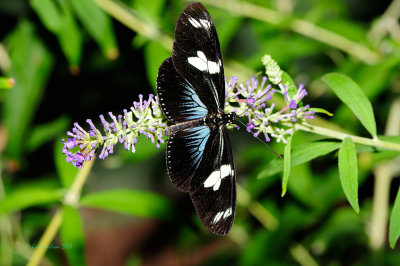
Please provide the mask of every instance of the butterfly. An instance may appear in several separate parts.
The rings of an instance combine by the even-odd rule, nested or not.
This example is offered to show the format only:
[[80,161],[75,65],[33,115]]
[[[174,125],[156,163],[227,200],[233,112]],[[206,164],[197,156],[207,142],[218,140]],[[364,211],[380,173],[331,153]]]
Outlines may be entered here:
[[218,36],[212,19],[204,6],[199,2],[189,5],[180,15],[176,25],[172,57],[167,58],[160,66],[157,79],[157,92],[162,111],[168,120],[174,124],[166,128],[165,134],[169,136],[166,152],[166,163],[169,176],[173,184],[180,190],[189,193],[197,213],[203,225],[211,232],[218,235],[226,235],[230,230],[234,221],[236,206],[236,179],[234,161],[230,142],[225,125],[236,121],[236,113],[224,113],[225,97],[225,84],[223,64]]

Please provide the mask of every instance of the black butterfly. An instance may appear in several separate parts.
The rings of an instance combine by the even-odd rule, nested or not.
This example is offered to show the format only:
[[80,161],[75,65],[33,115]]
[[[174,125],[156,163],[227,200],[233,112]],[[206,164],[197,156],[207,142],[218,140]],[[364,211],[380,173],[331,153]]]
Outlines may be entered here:
[[215,234],[226,235],[231,229],[235,215],[236,203],[236,185],[234,164],[231,147],[225,124],[236,122],[236,113],[224,114],[225,94],[225,86],[224,73],[219,41],[214,24],[205,7],[200,3],[193,3],[185,9],[178,19],[175,31],[175,38],[173,48],[173,56],[165,60],[160,67],[157,79],[157,91],[163,113],[169,121],[176,123],[164,131],[169,137],[166,154],[167,169],[171,180],[176,187],[185,192],[189,192],[197,213],[205,227]]

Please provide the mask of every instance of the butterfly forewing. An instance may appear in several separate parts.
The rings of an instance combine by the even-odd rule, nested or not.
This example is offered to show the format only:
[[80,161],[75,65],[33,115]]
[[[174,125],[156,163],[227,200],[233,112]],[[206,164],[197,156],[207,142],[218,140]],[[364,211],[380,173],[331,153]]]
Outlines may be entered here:
[[193,176],[190,182],[190,194],[197,213],[203,225],[215,234],[222,235],[226,235],[231,229],[235,215],[236,201],[236,185],[234,164],[230,142],[226,131],[225,127],[219,127],[213,131],[209,140],[201,162]]
[[208,110],[205,104],[199,98],[194,87],[176,71],[172,62],[172,58],[167,58],[160,67],[157,79],[157,93],[161,104],[161,108],[167,119],[173,122],[182,122],[184,121],[202,118],[208,114]]
[[216,113],[218,108],[223,110],[225,99],[225,86],[223,65],[219,42],[216,30],[213,22],[209,14],[205,8],[201,3],[194,3],[186,8],[179,18],[176,25],[173,49],[173,63],[178,72],[196,89],[196,92],[207,106],[211,112]]

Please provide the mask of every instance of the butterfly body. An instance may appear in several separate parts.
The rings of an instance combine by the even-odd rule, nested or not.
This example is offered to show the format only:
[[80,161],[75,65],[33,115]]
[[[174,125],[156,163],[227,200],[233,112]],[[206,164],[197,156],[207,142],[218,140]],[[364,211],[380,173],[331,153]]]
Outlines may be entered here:
[[225,99],[225,81],[222,57],[218,37],[213,21],[204,6],[200,3],[193,3],[186,8],[179,17],[175,30],[175,36],[172,57],[166,59],[160,66],[157,81],[157,92],[162,112],[172,125],[166,128],[165,133],[169,137],[166,152],[166,163],[169,176],[173,184],[182,191],[189,193],[197,213],[203,225],[212,232],[219,235],[226,235],[232,227],[236,208],[236,176],[231,146],[225,125],[236,121],[236,113],[224,113]]
[[170,136],[179,131],[199,126],[206,125],[210,127],[221,126],[230,123],[235,123],[237,118],[236,117],[236,113],[233,112],[228,114],[221,111],[221,112],[215,115],[210,115],[205,117],[201,119],[192,120],[185,122],[180,123],[167,127],[164,131],[164,132],[166,136]]

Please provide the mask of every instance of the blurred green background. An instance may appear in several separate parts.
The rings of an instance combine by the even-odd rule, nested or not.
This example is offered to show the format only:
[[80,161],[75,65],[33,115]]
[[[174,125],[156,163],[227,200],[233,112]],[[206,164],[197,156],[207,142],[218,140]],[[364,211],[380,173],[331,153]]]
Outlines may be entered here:
[[[190,2],[161,0],[146,1],[136,0],[111,1],[107,0],[0,0],[0,76],[15,79],[14,88],[0,90],[1,111],[0,136],[0,265],[23,265],[30,261],[41,261],[41,265],[299,265],[400,265],[400,248],[390,249],[387,238],[388,216],[399,186],[399,169],[387,177],[380,172],[399,160],[398,152],[378,152],[371,148],[358,146],[360,214],[355,213],[347,201],[341,187],[337,167],[337,153],[333,152],[292,169],[287,194],[281,198],[281,173],[268,173],[269,163],[276,156],[244,130],[232,132],[231,137],[239,186],[236,219],[231,233],[226,237],[215,236],[205,230],[196,215],[189,196],[175,189],[167,176],[164,157],[165,145],[158,150],[146,139],[140,139],[134,155],[118,147],[116,153],[103,161],[97,160],[81,174],[64,160],[61,141],[75,121],[85,128],[87,117],[99,124],[98,116],[110,112],[120,114],[138,99],[138,94],[154,93],[158,67],[165,58],[171,55],[173,32],[178,16]],[[297,84],[304,83],[309,93],[304,102],[314,107],[322,107],[335,115],[317,119],[314,123],[325,127],[368,137],[368,133],[351,113],[320,80],[321,75],[334,71],[348,75],[358,83],[373,104],[379,134],[399,135],[400,111],[396,111],[400,100],[400,1],[321,0],[231,1],[202,1],[214,20],[220,39],[226,75],[238,76],[241,83],[264,70],[260,58],[269,53]],[[298,131],[293,140],[293,147],[324,137]],[[272,142],[271,147],[279,153],[283,152],[284,144]],[[40,240],[46,229],[49,246],[42,246]],[[385,180],[380,186],[376,180]]]

